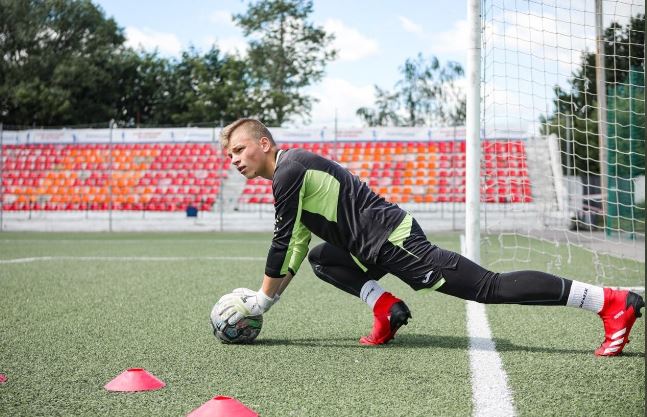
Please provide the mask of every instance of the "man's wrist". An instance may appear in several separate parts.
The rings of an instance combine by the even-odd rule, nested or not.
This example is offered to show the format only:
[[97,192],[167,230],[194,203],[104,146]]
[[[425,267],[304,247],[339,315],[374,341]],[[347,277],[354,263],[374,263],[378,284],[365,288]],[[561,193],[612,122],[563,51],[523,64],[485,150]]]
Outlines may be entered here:
[[257,300],[258,304],[264,312],[268,310],[272,305],[274,302],[274,298],[270,297],[266,294],[264,292],[262,289],[259,289],[257,293]]

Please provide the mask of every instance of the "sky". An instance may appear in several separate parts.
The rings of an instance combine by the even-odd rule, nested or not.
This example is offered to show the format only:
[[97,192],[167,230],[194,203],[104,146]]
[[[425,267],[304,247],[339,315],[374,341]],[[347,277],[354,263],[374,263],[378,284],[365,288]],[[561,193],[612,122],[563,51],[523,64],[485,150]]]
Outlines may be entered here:
[[[359,107],[372,105],[374,101],[374,85],[391,90],[400,78],[399,69],[408,58],[415,58],[419,52],[428,57],[434,54],[444,63],[450,60],[459,62],[465,67],[468,38],[466,8],[466,0],[452,1],[446,0],[424,1],[416,0],[380,1],[315,0],[310,21],[336,36],[333,47],[338,50],[338,58],[327,65],[324,79],[304,91],[320,100],[313,105],[310,127],[334,127],[336,114],[338,126],[359,127],[363,124],[354,114]],[[217,1],[195,0],[174,1],[162,0],[92,0],[124,30],[128,45],[137,48],[141,47],[150,51],[157,49],[161,56],[176,57],[191,46],[204,53],[215,43],[222,51],[245,53],[246,41],[241,31],[231,20],[232,14],[243,13],[249,4],[240,0],[221,0]],[[296,120],[293,126],[304,126],[302,120]]]
[[[336,36],[333,46],[338,52],[338,58],[327,65],[323,79],[303,91],[319,100],[314,103],[309,122],[297,119],[284,127],[334,128],[335,120],[340,128],[362,127],[362,122],[356,115],[357,108],[374,105],[374,85],[392,91],[400,78],[400,69],[408,58],[437,56],[442,65],[455,60],[465,68],[469,39],[467,23],[467,0],[396,0],[371,1],[314,0],[314,11],[308,20]],[[482,89],[483,124],[491,128],[532,133],[538,131],[540,116],[553,113],[554,84],[568,89],[568,79],[580,64],[582,51],[595,51],[595,0],[539,0],[535,1],[489,0],[483,10]],[[179,57],[182,51],[192,47],[204,53],[215,43],[222,51],[245,53],[247,43],[241,31],[232,21],[232,14],[245,13],[249,1],[237,0],[186,0],[182,1],[156,0],[92,0],[98,5],[124,29],[128,45],[150,51],[157,50],[164,57]],[[645,11],[645,0],[603,0],[604,26],[608,26],[612,20],[624,25],[630,17]]]

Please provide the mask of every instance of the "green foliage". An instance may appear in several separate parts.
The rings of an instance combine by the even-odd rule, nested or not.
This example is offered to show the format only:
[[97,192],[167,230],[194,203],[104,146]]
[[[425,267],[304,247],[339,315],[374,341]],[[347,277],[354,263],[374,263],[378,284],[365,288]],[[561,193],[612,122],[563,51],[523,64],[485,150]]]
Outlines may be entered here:
[[0,48],[3,52],[0,62],[0,118],[14,124],[61,124],[82,122],[89,123],[109,120],[114,111],[114,103],[118,98],[112,83],[117,63],[114,57],[124,41],[124,37],[114,20],[105,18],[103,12],[87,0],[72,1],[60,0],[0,0]]
[[327,49],[332,37],[306,20],[312,11],[312,3],[301,1],[266,0],[250,5],[247,13],[236,18],[247,35],[251,37],[249,55],[244,57],[222,53],[216,45],[203,55],[192,49],[184,51],[179,59],[166,59],[153,52],[138,51],[125,47],[123,31],[113,19],[106,18],[103,11],[88,0],[0,0],[0,83],[0,121],[7,125],[28,126],[53,126],[91,124],[105,124],[111,119],[124,126],[186,124],[205,122],[226,124],[240,117],[255,115],[271,125],[280,125],[292,117],[308,115],[313,99],[303,93],[302,89],[321,79],[326,62],[334,58],[335,52]]
[[[559,138],[561,151],[562,165],[565,174],[569,175],[584,176],[592,173],[596,174],[600,172],[599,157],[598,114],[595,103],[584,107],[581,111],[575,111],[575,105],[571,106],[572,102],[572,94],[566,93],[560,86],[555,86],[554,90],[556,97],[553,102],[558,110],[548,118],[540,116],[541,127],[540,131],[543,135],[554,134]],[[567,172],[568,167],[570,167],[570,172]]]
[[250,37],[247,63],[249,67],[252,88],[250,98],[254,106],[252,113],[269,125],[279,126],[295,116],[307,117],[314,99],[304,94],[302,89],[321,79],[327,62],[335,59],[336,51],[328,49],[333,37],[307,20],[313,10],[312,1],[300,0],[260,0],[250,4],[245,14],[234,15],[234,19],[246,36]]
[[357,110],[356,114],[369,126],[437,126],[460,125],[465,124],[466,110],[466,100],[464,92],[456,85],[456,81],[464,76],[464,71],[460,64],[450,61],[443,68],[435,56],[430,57],[429,62],[419,53],[415,59],[409,58],[400,69],[402,77],[395,85],[395,92],[391,93],[375,85],[376,93],[375,109],[364,107]]
[[369,127],[380,126],[399,126],[403,125],[403,121],[398,112],[399,103],[398,102],[398,93],[391,93],[375,85],[375,109],[373,109],[366,107],[359,108],[356,113]]
[[[553,113],[540,118],[542,135],[556,134],[560,140],[562,155],[562,164],[565,173],[573,175],[600,174],[599,151],[595,54],[590,52],[583,52],[580,65],[573,73],[569,81],[570,88],[568,92],[559,86],[554,86]],[[639,14],[631,19],[624,28],[614,21],[604,32],[605,72],[606,85],[611,89],[622,88],[630,84],[629,77],[631,71],[638,71],[644,77],[645,70],[644,55],[645,14]],[[636,150],[642,149],[644,168],[644,134],[642,134],[642,145],[637,145]],[[643,110],[637,114],[642,114],[642,126],[644,126],[644,89],[642,95]],[[623,110],[619,108],[619,118],[623,118]],[[635,102],[631,111],[637,112]],[[570,150],[571,160],[566,161]],[[572,171],[567,173],[567,166],[571,167]],[[632,122],[640,124],[639,119]]]
[[[628,79],[630,70],[634,68],[640,68],[644,74],[645,66],[644,58],[645,32],[645,14],[638,14],[630,19],[627,25],[623,27],[616,22],[612,22],[609,27],[604,30],[605,76],[606,84],[611,85],[622,84]],[[574,94],[575,104],[578,109],[583,109],[597,102],[596,65],[596,54],[591,52],[583,52],[581,60],[581,65],[574,73],[569,83]]]
[[168,87],[173,100],[167,104],[172,107],[167,110],[173,124],[189,124],[196,121],[209,121],[227,124],[241,117],[249,114],[248,98],[249,88],[249,83],[244,61],[233,55],[224,55],[215,47],[202,56],[192,49],[183,53],[180,61],[175,64],[170,79],[171,83]]
[[203,55],[192,49],[183,52],[180,60],[171,60],[159,57],[156,53],[135,52],[128,50],[121,54],[121,75],[119,79],[120,98],[119,111],[115,118],[119,124],[128,126],[141,124],[158,125],[185,125],[197,122],[228,123],[250,113],[246,94],[249,92],[249,83],[244,61],[235,55],[223,54],[215,46]]
[[117,114],[113,117],[120,125],[129,126],[144,124],[160,124],[169,123],[170,117],[168,103],[172,101],[168,87],[172,72],[171,61],[158,57],[156,53],[137,52],[128,49],[117,55],[116,59],[120,60],[118,72],[115,76],[117,90],[121,92],[117,106]]
[[429,112],[431,104],[427,98],[433,94],[433,88],[429,85],[429,81],[433,80],[433,71],[439,67],[439,63],[437,57],[432,57],[430,65],[427,65],[421,53],[414,59],[408,58],[401,69],[403,79],[397,82],[396,87],[398,96],[401,100],[403,106],[406,113],[405,123],[409,126],[416,126],[424,124],[424,114]]
[[624,178],[631,178],[645,174],[645,99],[644,72],[631,72],[632,77],[627,80],[627,84],[619,84],[609,89],[607,99],[609,132],[608,133],[609,161],[610,168],[609,175]]

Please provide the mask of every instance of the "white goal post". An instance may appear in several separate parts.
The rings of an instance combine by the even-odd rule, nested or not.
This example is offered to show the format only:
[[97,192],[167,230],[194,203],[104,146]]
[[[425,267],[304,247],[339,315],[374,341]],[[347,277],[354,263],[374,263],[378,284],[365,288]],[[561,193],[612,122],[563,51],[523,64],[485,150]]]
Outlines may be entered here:
[[[518,268],[537,258],[545,259],[547,272],[561,273],[565,266],[581,261],[575,253],[586,252],[594,265],[596,282],[614,284],[619,276],[644,277],[645,204],[644,200],[645,150],[645,67],[644,60],[645,0],[468,0],[468,22],[472,31],[467,63],[468,78],[465,255],[479,261],[483,251],[497,255],[489,262],[504,268]],[[484,203],[482,192],[488,180],[479,140],[523,141],[532,194],[528,201],[503,206],[504,216],[487,216],[491,210],[502,211],[502,206]],[[489,159],[506,158],[497,154]]]

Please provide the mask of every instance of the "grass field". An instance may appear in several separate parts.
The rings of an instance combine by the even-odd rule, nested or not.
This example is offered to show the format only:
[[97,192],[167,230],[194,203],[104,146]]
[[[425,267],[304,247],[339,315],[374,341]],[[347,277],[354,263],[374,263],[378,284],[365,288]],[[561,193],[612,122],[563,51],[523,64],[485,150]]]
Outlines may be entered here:
[[[0,388],[0,416],[183,416],[216,395],[231,395],[264,416],[469,416],[473,412],[465,302],[440,294],[416,293],[393,277],[384,277],[383,285],[407,300],[414,317],[389,346],[374,348],[360,346],[357,339],[371,328],[371,314],[366,305],[315,278],[306,262],[279,304],[266,314],[263,331],[254,345],[245,346],[222,345],[213,337],[208,317],[214,301],[235,287],[258,288],[270,234],[76,234],[0,233],[0,372],[9,378]],[[603,339],[601,322],[594,314],[561,307],[535,307],[505,305],[486,307],[490,326],[509,381],[518,416],[643,416],[645,412],[645,320],[638,320],[625,354],[617,358],[596,358],[592,352]],[[102,386],[129,367],[143,367],[168,384],[159,391],[126,394],[106,392]],[[587,281],[593,269],[585,254],[578,254],[563,271],[569,277]],[[432,240],[449,249],[458,250],[458,235],[434,235]],[[644,263],[642,273],[618,277],[618,285],[644,286]],[[523,269],[544,269],[541,259]],[[486,263],[494,261],[495,252],[482,254]]]

